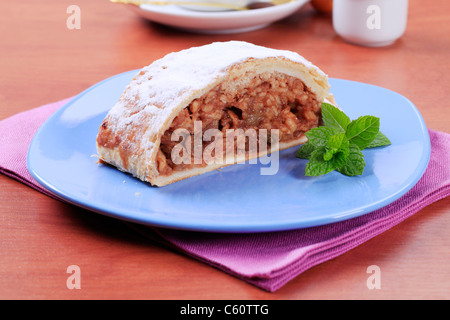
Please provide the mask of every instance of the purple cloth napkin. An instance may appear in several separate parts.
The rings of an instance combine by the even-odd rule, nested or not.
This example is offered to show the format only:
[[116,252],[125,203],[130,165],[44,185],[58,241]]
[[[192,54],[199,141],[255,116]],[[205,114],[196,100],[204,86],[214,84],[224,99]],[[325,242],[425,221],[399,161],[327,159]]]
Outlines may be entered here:
[[[246,234],[224,234],[193,232],[156,228],[130,224],[135,230],[152,239],[160,242],[177,251],[199,260],[269,292],[273,292],[309,268],[340,255],[398,224],[431,203],[447,197],[450,192],[450,134],[429,130],[432,148],[430,163],[423,177],[410,191],[397,201],[383,208],[368,214],[342,222],[316,227],[281,232]],[[0,172],[20,181],[41,192],[53,197],[32,178],[26,167],[27,151],[32,138],[39,127],[50,115],[70,99],[67,99],[17,114],[0,122]]]

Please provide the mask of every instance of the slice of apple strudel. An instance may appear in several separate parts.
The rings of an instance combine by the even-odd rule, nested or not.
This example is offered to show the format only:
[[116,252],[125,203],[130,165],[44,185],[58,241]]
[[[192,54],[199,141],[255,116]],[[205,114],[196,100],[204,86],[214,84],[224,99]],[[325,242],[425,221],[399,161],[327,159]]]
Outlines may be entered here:
[[128,85],[118,101],[108,113],[100,126],[97,138],[97,150],[100,160],[155,186],[162,186],[232,164],[264,156],[276,151],[299,145],[306,142],[305,132],[319,125],[321,120],[321,103],[328,99],[332,101],[327,75],[297,53],[284,50],[277,50],[239,41],[213,43],[169,54],[141,70]]

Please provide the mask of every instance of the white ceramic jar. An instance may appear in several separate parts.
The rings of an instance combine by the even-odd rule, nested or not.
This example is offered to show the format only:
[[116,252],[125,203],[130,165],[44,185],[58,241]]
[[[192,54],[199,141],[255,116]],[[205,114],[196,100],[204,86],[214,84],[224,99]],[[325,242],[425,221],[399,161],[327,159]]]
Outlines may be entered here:
[[386,46],[393,43],[402,36],[406,29],[408,10],[408,0],[333,0],[333,26],[337,34],[348,42],[364,46]]

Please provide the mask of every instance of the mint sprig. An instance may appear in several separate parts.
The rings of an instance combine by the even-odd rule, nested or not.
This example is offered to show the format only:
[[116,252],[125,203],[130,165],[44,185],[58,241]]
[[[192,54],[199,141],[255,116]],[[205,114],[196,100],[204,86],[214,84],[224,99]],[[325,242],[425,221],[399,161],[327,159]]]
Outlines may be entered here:
[[354,176],[363,174],[365,166],[364,154],[361,151],[365,149],[390,145],[391,143],[387,137],[379,131],[380,123],[380,119],[373,116],[362,116],[352,121],[344,112],[332,105],[327,103],[322,103],[322,118],[324,125],[310,130],[305,134],[308,140],[297,152],[296,157],[309,160],[304,171],[306,176],[318,176],[327,174],[335,170],[347,176]]

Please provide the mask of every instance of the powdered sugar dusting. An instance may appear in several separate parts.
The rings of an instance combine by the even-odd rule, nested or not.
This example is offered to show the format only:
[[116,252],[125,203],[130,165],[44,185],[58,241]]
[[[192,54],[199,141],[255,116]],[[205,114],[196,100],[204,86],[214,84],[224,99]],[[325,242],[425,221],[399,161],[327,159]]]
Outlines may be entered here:
[[283,57],[306,65],[309,67],[314,67],[311,63],[295,52],[277,50],[254,45],[246,42],[236,41],[228,42],[216,42],[209,45],[187,49],[179,52],[172,53],[144,68],[143,70],[146,74],[129,89],[125,97],[127,99],[131,99],[136,95],[141,96],[140,106],[144,107],[148,105],[164,103],[166,108],[172,104],[176,104],[191,92],[205,87],[217,77],[222,75],[226,72],[227,68],[236,63],[242,62],[250,58],[261,59],[272,57]]

